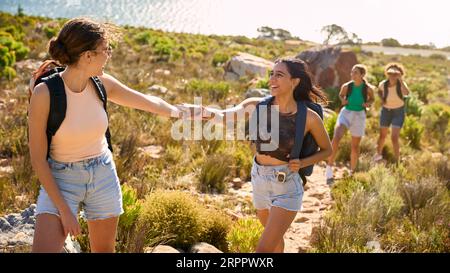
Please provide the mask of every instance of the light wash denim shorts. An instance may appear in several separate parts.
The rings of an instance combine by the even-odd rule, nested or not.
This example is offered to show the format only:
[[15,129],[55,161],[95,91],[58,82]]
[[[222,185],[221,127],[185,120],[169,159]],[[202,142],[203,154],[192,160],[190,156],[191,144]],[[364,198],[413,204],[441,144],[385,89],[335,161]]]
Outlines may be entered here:
[[[52,174],[59,189],[65,201],[68,205],[75,216],[77,216],[80,204],[84,211],[84,214],[87,220],[100,220],[118,216],[123,213],[121,189],[114,162],[110,151],[109,150],[100,156],[82,161],[69,163],[59,162],[49,158],[48,161]],[[48,213],[60,216],[59,212],[43,187],[41,185],[37,203],[36,214]]]
[[364,110],[360,111],[354,111],[348,110],[344,107],[343,107],[340,112],[337,120],[336,127],[342,124],[343,125],[350,131],[351,135],[352,136],[357,137],[361,137],[365,135],[365,130],[366,114]]
[[[267,166],[259,165],[254,157],[251,173],[251,180],[253,188],[253,204],[256,209],[260,210],[265,209],[269,209],[273,206],[279,207],[291,211],[298,211],[301,209],[303,194],[304,192],[302,180],[298,172],[294,172],[290,171],[287,164],[276,166]],[[281,171],[286,173],[285,182],[279,182],[276,173]]]

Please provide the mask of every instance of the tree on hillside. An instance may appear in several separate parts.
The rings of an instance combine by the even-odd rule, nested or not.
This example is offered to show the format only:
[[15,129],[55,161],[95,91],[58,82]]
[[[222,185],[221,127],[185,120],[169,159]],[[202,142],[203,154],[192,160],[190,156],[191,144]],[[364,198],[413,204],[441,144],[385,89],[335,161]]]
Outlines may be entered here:
[[321,32],[325,34],[326,36],[325,40],[324,40],[323,44],[327,45],[332,44],[343,44],[358,45],[362,43],[362,39],[358,37],[355,33],[348,33],[344,28],[340,26],[335,24],[330,24],[332,25],[327,25],[323,27],[322,26]]
[[258,39],[266,39],[279,40],[283,40],[300,39],[297,37],[293,37],[289,31],[283,29],[277,28],[279,29],[274,29],[270,27],[266,26],[262,26],[264,27],[260,27],[256,30],[261,34],[258,37]]
[[381,42],[382,46],[391,47],[400,47],[401,45],[396,39],[392,38],[384,38],[386,39],[382,39]]

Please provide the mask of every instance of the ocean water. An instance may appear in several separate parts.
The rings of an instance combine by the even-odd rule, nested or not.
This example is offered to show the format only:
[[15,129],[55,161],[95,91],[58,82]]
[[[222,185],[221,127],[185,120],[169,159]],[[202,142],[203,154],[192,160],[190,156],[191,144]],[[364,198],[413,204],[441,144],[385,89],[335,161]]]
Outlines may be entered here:
[[316,0],[312,1],[298,0],[0,0],[0,10],[16,14],[20,3],[26,14],[53,17],[73,18],[79,16],[88,16],[95,19],[107,20],[123,25],[142,26],[169,31],[208,34],[243,35],[254,38],[258,35],[257,28],[263,26],[286,29],[299,38],[321,43],[325,37],[320,31],[323,26],[334,23],[340,25],[349,32],[356,33],[364,42],[373,41],[378,42],[382,39],[392,37],[404,44],[427,44],[432,43],[439,47],[450,46],[450,18],[447,13],[450,9],[450,1],[434,0],[413,0],[403,1],[381,0]]

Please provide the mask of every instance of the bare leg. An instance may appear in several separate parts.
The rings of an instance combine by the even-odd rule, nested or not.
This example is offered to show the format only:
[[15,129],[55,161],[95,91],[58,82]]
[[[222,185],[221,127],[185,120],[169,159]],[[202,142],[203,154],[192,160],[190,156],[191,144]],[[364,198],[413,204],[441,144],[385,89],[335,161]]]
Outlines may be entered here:
[[380,134],[377,145],[377,152],[380,156],[382,153],[383,148],[389,129],[390,128],[385,127],[381,127],[380,130]]
[[60,218],[56,215],[44,213],[37,216],[33,241],[32,252],[35,253],[58,253],[62,252],[64,244],[66,238],[64,235],[63,227]]
[[[263,226],[265,227],[268,219],[269,217],[269,209],[266,209],[262,210],[257,210],[257,216]],[[274,252],[281,253],[283,253],[284,249],[284,240],[283,238],[277,246]]]
[[270,210],[266,225],[263,233],[259,241],[256,251],[258,253],[272,253],[276,251],[280,243],[283,239],[285,233],[291,224],[295,217],[298,211],[289,211],[282,208],[276,207],[272,207]]
[[111,253],[115,252],[115,243],[118,221],[119,217],[114,217],[103,220],[89,220],[88,223],[91,252],[96,252]]
[[351,150],[351,160],[350,164],[351,170],[352,171],[354,172],[356,168],[359,156],[359,146],[361,139],[361,137],[353,137],[352,135]]
[[328,158],[328,164],[329,166],[333,166],[338,149],[339,143],[346,131],[346,127],[344,125],[340,125],[335,128],[334,135],[332,141],[332,153]]
[[400,157],[400,152],[399,137],[401,128],[396,127],[392,127],[392,130],[391,137],[394,153],[397,162],[398,162]]

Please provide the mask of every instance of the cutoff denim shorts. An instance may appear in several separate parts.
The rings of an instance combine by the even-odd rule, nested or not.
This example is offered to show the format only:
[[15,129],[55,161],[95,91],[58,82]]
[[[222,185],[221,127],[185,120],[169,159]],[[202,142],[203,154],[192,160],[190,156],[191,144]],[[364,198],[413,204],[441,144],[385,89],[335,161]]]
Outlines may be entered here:
[[[49,158],[48,161],[52,174],[59,189],[65,201],[70,208],[72,213],[77,216],[80,204],[84,211],[84,214],[87,220],[100,220],[118,216],[123,213],[121,189],[114,162],[110,150],[97,157],[77,162],[64,163]],[[41,186],[37,202],[36,215],[46,213],[60,216],[59,212],[43,187]]]
[[405,118],[405,107],[403,106],[398,108],[392,109],[390,109],[383,107],[382,108],[380,116],[380,127],[389,128],[392,123],[392,127],[401,128],[403,126]]
[[[253,204],[256,209],[260,210],[265,209],[269,209],[273,206],[279,207],[291,211],[299,211],[301,208],[304,190],[302,180],[298,172],[293,172],[289,169],[287,164],[276,166],[266,166],[260,165],[256,162],[256,158],[254,158],[251,173],[251,179],[253,190]],[[287,174],[285,182],[279,182],[275,173],[279,171],[285,172]]]

